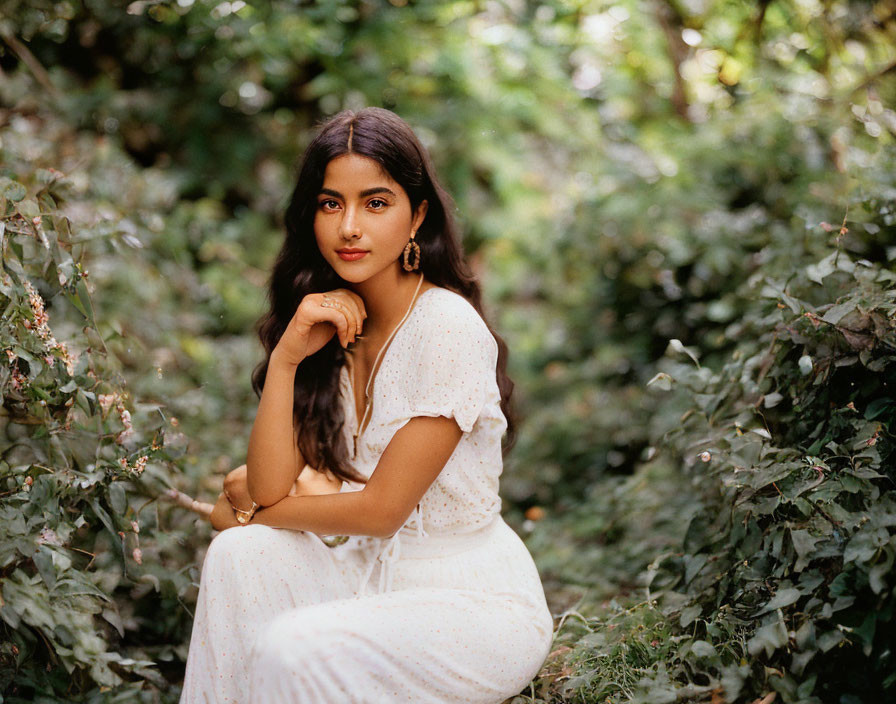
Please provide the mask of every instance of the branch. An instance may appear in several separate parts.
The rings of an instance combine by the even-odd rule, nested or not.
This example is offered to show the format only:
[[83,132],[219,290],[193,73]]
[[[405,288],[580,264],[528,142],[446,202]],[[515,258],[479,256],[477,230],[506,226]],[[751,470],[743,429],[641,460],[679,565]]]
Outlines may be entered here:
[[188,510],[192,511],[207,519],[212,513],[214,506],[208,503],[198,501],[181,492],[174,488],[170,488],[165,492],[164,496],[172,501],[177,505]]
[[24,44],[20,40],[7,30],[0,28],[0,37],[29,69],[36,79],[49,93],[55,97],[59,94],[50,79],[48,72]]
[[671,101],[677,114],[685,119],[690,120],[688,113],[688,101],[685,82],[681,73],[681,65],[687,58],[689,49],[680,36],[683,23],[683,18],[676,8],[671,3],[658,0],[654,4],[655,15],[665,37],[670,58],[673,67],[674,85]]
[[858,85],[851,90],[849,94],[851,96],[860,91],[868,87],[873,83],[884,77],[887,74],[896,71],[896,60],[894,62],[870,75]]

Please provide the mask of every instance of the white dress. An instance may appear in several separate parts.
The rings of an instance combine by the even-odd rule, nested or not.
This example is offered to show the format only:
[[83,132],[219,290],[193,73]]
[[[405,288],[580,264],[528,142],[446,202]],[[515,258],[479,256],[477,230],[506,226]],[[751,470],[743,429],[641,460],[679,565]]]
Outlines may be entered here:
[[[438,286],[422,292],[384,353],[374,381],[372,412],[352,465],[368,478],[394,433],[416,415],[454,417],[464,432],[458,446],[403,528],[388,539],[354,536],[336,547],[328,547],[317,534],[258,525],[227,529],[213,538],[204,561],[181,704],[343,704],[478,704],[497,704],[522,691],[543,665],[551,646],[553,622],[535,564],[522,541],[500,516],[499,477],[502,470],[501,439],[506,427],[496,380],[497,344],[473,306],[460,295]],[[340,371],[340,390],[346,421],[342,429],[351,454],[357,417],[347,368]],[[361,490],[360,484],[344,483],[342,491]]]

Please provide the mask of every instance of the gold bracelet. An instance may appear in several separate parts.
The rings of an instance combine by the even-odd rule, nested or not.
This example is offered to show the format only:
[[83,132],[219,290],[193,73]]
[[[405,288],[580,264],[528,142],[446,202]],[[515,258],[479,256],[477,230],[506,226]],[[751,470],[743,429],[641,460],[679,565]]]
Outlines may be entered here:
[[234,507],[234,511],[237,522],[243,525],[248,524],[260,506],[253,501],[251,509],[245,510],[238,509]]
[[252,506],[247,510],[238,509],[234,504],[226,489],[222,489],[224,494],[233,509],[236,520],[241,525],[245,525],[249,523],[256,512],[261,506],[252,500]]

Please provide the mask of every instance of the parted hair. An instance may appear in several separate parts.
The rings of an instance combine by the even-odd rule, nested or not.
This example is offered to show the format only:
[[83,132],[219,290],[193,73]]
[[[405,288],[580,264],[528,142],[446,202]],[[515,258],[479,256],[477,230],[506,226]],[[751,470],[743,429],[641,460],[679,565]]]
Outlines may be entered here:
[[[371,107],[356,111],[344,110],[326,121],[307,147],[301,161],[297,181],[285,213],[285,238],[275,261],[268,285],[269,310],[257,321],[256,329],[266,355],[251,373],[252,387],[260,398],[263,389],[271,355],[304,296],[349,286],[347,281],[338,276],[320,252],[312,227],[327,164],[334,158],[351,153],[373,159],[407,192],[413,212],[423,200],[429,201],[426,215],[414,238],[420,249],[420,269],[427,280],[460,294],[472,304],[488,326],[499,347],[496,376],[501,398],[501,408],[508,422],[503,448],[505,455],[516,440],[516,423],[510,400],[514,385],[506,373],[508,350],[506,343],[492,328],[483,312],[480,286],[466,260],[453,215],[453,201],[438,182],[428,154],[406,122],[389,110]],[[325,467],[341,479],[364,483],[365,479],[352,468],[342,429],[345,419],[339,399],[339,374],[347,356],[336,335],[325,346],[299,363],[295,377],[293,422],[299,451],[311,467],[322,471]]]

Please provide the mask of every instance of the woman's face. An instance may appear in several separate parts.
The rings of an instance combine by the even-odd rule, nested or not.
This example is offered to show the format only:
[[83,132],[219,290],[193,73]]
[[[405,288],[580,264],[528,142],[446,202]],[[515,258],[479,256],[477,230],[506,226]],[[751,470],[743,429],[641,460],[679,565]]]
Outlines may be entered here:
[[[375,160],[356,154],[345,154],[330,161],[326,168],[314,218],[314,231],[318,247],[326,260],[338,275],[347,282],[360,283],[392,267],[401,268],[400,258],[412,232],[417,230],[425,216],[427,204],[424,200],[414,213],[404,189],[388,175]],[[342,250],[357,250],[357,255]]]

